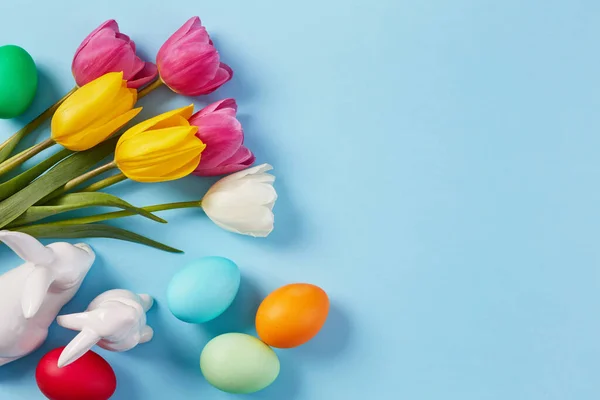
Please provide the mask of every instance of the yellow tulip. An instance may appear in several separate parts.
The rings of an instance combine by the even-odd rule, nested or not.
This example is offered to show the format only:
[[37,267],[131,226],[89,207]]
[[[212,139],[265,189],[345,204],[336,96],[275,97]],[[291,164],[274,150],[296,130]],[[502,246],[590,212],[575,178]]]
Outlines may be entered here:
[[57,143],[71,150],[80,151],[89,149],[104,141],[137,115],[141,110],[141,108],[132,109],[137,100],[137,90],[127,88],[127,83],[123,78],[123,72],[112,72],[102,76],[77,89],[57,110],[51,122],[52,139]]
[[159,182],[173,180],[189,175],[199,164],[202,152],[206,146],[195,134],[198,128],[189,124],[188,120],[193,112],[193,105],[165,113],[145,121],[131,128],[120,137],[115,152],[115,162],[123,174],[133,180],[140,182]]

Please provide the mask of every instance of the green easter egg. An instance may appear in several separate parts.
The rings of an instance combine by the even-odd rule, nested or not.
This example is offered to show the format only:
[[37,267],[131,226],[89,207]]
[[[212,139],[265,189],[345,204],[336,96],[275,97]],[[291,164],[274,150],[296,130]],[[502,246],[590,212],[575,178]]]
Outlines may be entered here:
[[216,337],[209,342],[203,350],[200,359],[200,367],[204,376],[210,384],[225,392],[239,394],[247,394],[259,391],[267,387],[277,378],[280,368],[279,360],[276,354],[271,348],[255,337],[239,333],[228,333]]
[[31,56],[22,48],[14,45],[8,45],[0,47],[0,118],[4,119],[13,118],[20,115],[26,111],[31,104],[36,94],[38,82],[38,76],[35,63]]

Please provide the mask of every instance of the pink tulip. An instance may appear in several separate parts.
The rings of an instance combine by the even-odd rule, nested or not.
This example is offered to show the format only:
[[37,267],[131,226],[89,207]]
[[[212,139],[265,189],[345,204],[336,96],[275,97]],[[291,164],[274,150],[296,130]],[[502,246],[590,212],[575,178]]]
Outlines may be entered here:
[[109,72],[123,72],[123,78],[128,81],[128,87],[137,89],[149,83],[155,79],[158,73],[156,66],[152,63],[144,61],[136,55],[136,49],[135,44],[127,35],[120,33],[118,25],[114,19],[105,22],[92,32],[80,45],[75,54],[72,65],[72,69],[77,85],[81,86]]
[[214,103],[204,108],[192,116],[189,120],[190,124],[198,127],[197,137],[206,144],[206,148],[203,152],[201,162],[193,174],[201,176],[212,176],[232,173],[249,167],[254,163],[255,157],[252,152],[243,145],[244,137],[242,126],[236,117],[237,105],[235,99],[226,99]]
[[205,28],[198,17],[194,17],[189,20],[166,41],[160,49],[157,55],[157,64],[161,79],[167,86],[177,93],[188,96],[195,96],[209,94],[217,89],[232,78],[233,72],[229,66],[221,62],[219,54],[213,44]]

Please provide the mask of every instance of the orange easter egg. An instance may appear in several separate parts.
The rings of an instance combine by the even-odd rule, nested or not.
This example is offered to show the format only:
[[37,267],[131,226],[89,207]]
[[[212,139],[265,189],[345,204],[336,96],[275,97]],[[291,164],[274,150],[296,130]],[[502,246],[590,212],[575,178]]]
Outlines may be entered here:
[[256,329],[261,340],[270,346],[278,348],[291,348],[299,346],[311,340],[320,330],[326,321],[329,310],[329,300],[327,294],[320,287],[310,284],[296,283],[284,286],[274,291],[265,298],[258,309],[256,317]]

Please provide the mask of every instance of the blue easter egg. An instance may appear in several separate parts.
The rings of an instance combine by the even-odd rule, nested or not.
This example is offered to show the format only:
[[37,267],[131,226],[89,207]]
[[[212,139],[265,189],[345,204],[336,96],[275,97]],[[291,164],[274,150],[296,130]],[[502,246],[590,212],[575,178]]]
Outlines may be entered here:
[[167,299],[168,307],[175,317],[186,322],[200,324],[211,320],[222,314],[231,304],[237,295],[241,278],[240,271],[234,262],[226,258],[213,256],[201,258],[192,262],[175,274],[170,283],[167,290]]

